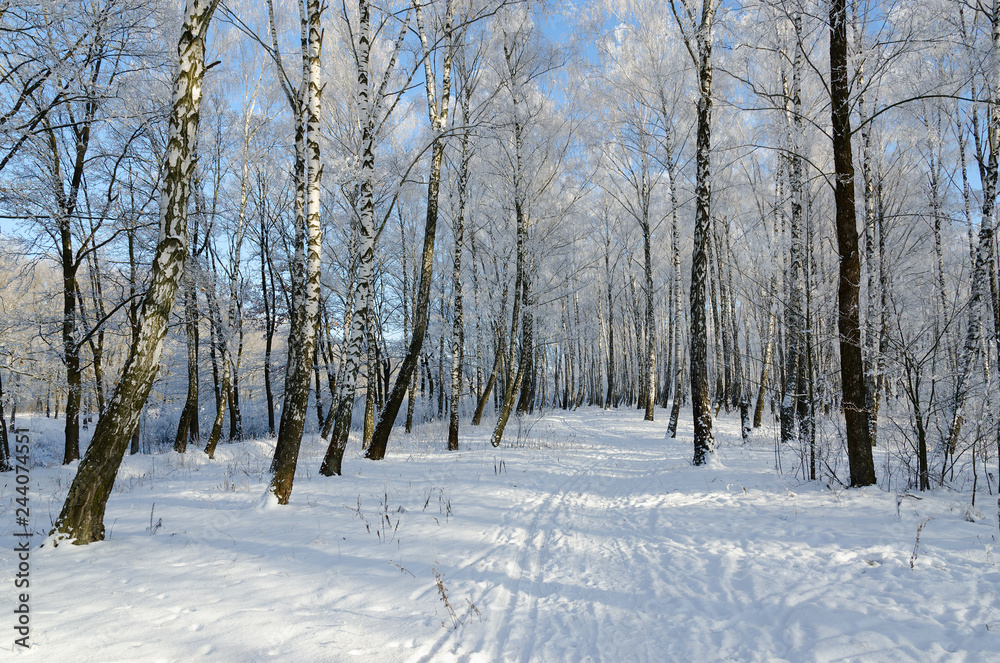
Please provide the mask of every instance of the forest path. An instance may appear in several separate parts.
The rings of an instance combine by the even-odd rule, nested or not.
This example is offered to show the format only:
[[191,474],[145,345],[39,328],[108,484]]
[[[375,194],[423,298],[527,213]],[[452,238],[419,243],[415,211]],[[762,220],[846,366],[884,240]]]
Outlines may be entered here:
[[512,479],[487,499],[503,512],[498,527],[483,529],[480,552],[448,574],[448,584],[474,583],[472,602],[480,612],[486,627],[467,632],[461,626],[443,635],[418,660],[433,661],[449,654],[470,661],[526,661],[537,660],[593,661],[632,658],[656,660],[655,652],[647,650],[651,632],[663,627],[656,609],[656,598],[670,579],[654,562],[659,496],[650,494],[650,488],[663,486],[659,478],[664,459],[664,443],[660,429],[651,427],[649,439],[637,438],[635,427],[619,430],[588,420],[549,413],[545,426],[561,429],[560,441],[552,440],[545,430],[515,432],[514,445],[519,455],[535,444],[545,453],[529,473],[506,465],[497,472]]
[[[927,511],[928,504],[916,499],[899,506],[892,495],[876,491],[842,491],[774,472],[771,440],[760,436],[742,445],[736,420],[716,422],[722,446],[706,468],[692,468],[689,430],[681,429],[678,439],[664,439],[665,422],[624,421],[620,413],[551,411],[541,420],[524,419],[492,461],[495,473],[480,480],[480,490],[466,494],[457,523],[479,535],[460,542],[467,554],[451,558],[444,583],[458,620],[407,660],[412,662],[527,663],[531,661],[729,661],[952,660],[952,653],[988,645],[978,639],[996,627],[990,622],[1000,609],[995,594],[969,576],[970,566],[941,564],[929,547],[926,529],[915,553],[914,532],[919,521],[932,519],[937,545],[965,550],[962,538],[991,529],[989,523],[959,525],[960,514]],[[990,538],[984,555],[968,553],[974,576],[991,575]],[[966,588],[965,599],[934,606],[931,596],[946,594],[947,585]],[[792,449],[784,449],[786,467],[798,462]],[[962,624],[964,614],[975,615],[974,623]]]

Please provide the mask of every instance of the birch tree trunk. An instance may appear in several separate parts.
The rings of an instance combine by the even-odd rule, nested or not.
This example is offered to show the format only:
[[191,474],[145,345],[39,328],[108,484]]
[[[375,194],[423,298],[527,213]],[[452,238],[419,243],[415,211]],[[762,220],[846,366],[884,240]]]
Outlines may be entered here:
[[364,449],[369,445],[374,431],[375,415],[379,375],[376,339],[374,332],[374,320],[370,320],[368,325],[366,367],[366,387],[362,442]]
[[[82,108],[75,109],[69,100],[65,126],[55,126],[44,110],[32,124],[38,125],[37,134],[45,143],[48,153],[39,166],[47,170],[52,182],[56,209],[53,227],[45,230],[53,239],[61,271],[63,308],[61,329],[63,358],[67,389],[63,464],[79,459],[80,416],[84,367],[81,361],[82,299],[77,278],[84,255],[96,249],[88,249],[89,238],[84,238],[78,250],[74,249],[73,220],[77,216],[82,191],[86,202],[86,170],[90,157],[88,153],[98,111],[102,106],[100,84],[102,68],[114,70],[113,56],[101,30],[94,25],[92,36],[87,37],[87,57],[84,62],[72,63],[72,53],[67,53],[69,67],[79,66],[81,88],[78,92]],[[67,157],[68,167],[64,174],[61,142],[58,135],[64,128],[72,131]],[[7,155],[17,150],[15,146]]]
[[[483,413],[495,386],[504,358],[504,349],[506,345],[506,338],[504,332],[506,326],[505,322],[501,322],[495,325],[497,333],[496,351],[492,368],[478,400],[477,406],[472,420],[471,425],[476,426],[480,425]],[[502,300],[506,300],[507,294],[507,290],[505,285]]]
[[[778,302],[772,302],[769,306],[762,358],[761,376],[757,392],[753,421],[753,428],[758,428],[762,425],[765,400],[776,338],[776,325],[778,314]],[[772,246],[780,246],[779,240],[784,231],[784,218],[782,201],[783,197],[783,185],[784,161],[780,161],[775,178],[775,187],[773,211]],[[777,293],[779,289],[779,282],[780,272],[776,267],[771,279],[770,293]]]
[[[713,68],[712,63],[712,34],[717,0],[703,0],[700,19],[697,23],[690,5],[682,2],[686,19],[680,17],[675,0],[671,0],[671,8],[684,36],[685,45],[697,70],[698,82],[695,201],[696,205],[690,298],[690,379],[694,428],[694,466],[708,463],[708,455],[714,453],[708,367],[708,331],[706,318],[709,243],[711,239],[711,126]],[[693,36],[685,32],[689,24],[696,31]]]
[[[615,393],[615,357],[614,320],[614,306],[612,286],[613,275],[610,263],[611,233],[608,228],[605,237],[605,247],[604,256],[606,291],[608,310],[607,343],[607,389],[604,407],[609,410]],[[573,377],[570,372],[567,377],[567,394],[564,400],[564,408],[568,406],[568,389]],[[570,354],[568,364],[572,365],[572,358]],[[564,310],[564,320],[566,315]]]
[[[862,354],[866,369],[866,407],[871,445],[876,445],[878,437],[878,416],[881,405],[887,329],[887,310],[888,297],[884,245],[884,215],[881,192],[882,184],[881,162],[873,144],[872,129],[866,96],[861,92],[858,97],[861,127],[862,165],[865,259],[867,283],[867,309],[865,318]],[[857,16],[858,6],[852,7],[854,21],[855,47],[859,54],[864,47],[863,21]],[[855,76],[858,90],[865,90],[867,85],[862,57]],[[871,107],[878,105],[876,100]]]
[[[482,369],[483,351],[482,347],[483,341],[482,326],[483,316],[476,314],[475,319],[475,384],[474,395],[477,403],[483,392],[483,382]],[[471,254],[473,297],[474,310],[478,313],[480,309],[478,263],[475,228],[471,227],[469,234],[469,242]]]
[[464,335],[462,278],[461,278],[467,195],[471,154],[469,144],[471,131],[470,124],[470,113],[471,99],[474,89],[472,82],[462,67],[462,114],[465,127],[462,134],[460,164],[458,178],[458,213],[455,221],[452,283],[453,287],[454,310],[452,336],[451,395],[449,417],[448,450],[459,450],[458,434],[459,430],[459,406],[460,402]]
[[[405,229],[402,213],[397,209],[400,230],[401,248],[402,294],[403,322],[403,343],[408,343],[410,339],[410,294],[409,273],[407,265],[407,245]],[[410,381],[407,392],[407,409],[405,417],[404,429],[407,434],[412,432],[413,415],[414,411],[416,382],[414,374]]]
[[413,3],[419,38],[423,47],[428,112],[434,136],[431,157],[419,285],[414,309],[412,338],[393,387],[380,414],[372,440],[365,457],[369,459],[380,460],[384,458],[390,434],[420,355],[426,330],[432,277],[442,162],[445,148],[444,130],[447,126],[451,86],[451,69],[455,46],[452,27],[454,12],[452,0],[447,0],[444,12],[444,31],[442,36],[445,46],[442,70],[441,99],[437,100],[437,83],[431,64],[431,51],[422,15],[422,3],[418,0]]
[[[505,42],[504,53],[513,106],[513,136],[514,144],[513,201],[516,229],[514,297],[512,311],[506,385],[497,421],[491,436],[492,447],[499,447],[509,418],[529,364],[529,354],[532,350],[531,343],[531,322],[529,277],[525,257],[528,218],[525,209],[525,192],[523,154],[523,127],[521,115],[517,63],[509,45]],[[515,355],[518,336],[517,330],[519,317],[521,318],[521,334],[520,353]],[[518,357],[516,365],[513,360]]]
[[[230,249],[230,263],[228,268],[229,294],[226,320],[222,320],[217,298],[213,307],[217,315],[218,339],[222,368],[221,391],[215,417],[205,451],[210,459],[214,459],[214,454],[221,435],[225,414],[227,407],[233,412],[238,411],[238,405],[235,401],[234,368],[232,341],[237,329],[238,321],[239,281],[242,245],[244,237],[247,205],[249,198],[250,175],[249,171],[250,147],[252,136],[250,124],[252,115],[249,111],[244,115],[243,130],[243,143],[244,157],[241,170],[239,207],[237,213],[236,226]],[[234,417],[230,432],[235,436],[241,426],[237,425],[238,417]]]
[[199,385],[197,292],[195,281],[195,259],[192,255],[186,263],[183,278],[185,327],[187,350],[187,375],[188,381],[187,395],[182,410],[174,443],[174,450],[179,453],[185,453],[188,442],[197,443],[199,435],[198,419]]
[[656,399],[656,330],[654,312],[654,295],[652,261],[651,234],[649,211],[651,188],[645,154],[642,154],[642,212],[641,226],[643,235],[644,265],[644,280],[643,285],[645,304],[645,314],[644,318],[646,337],[644,376],[646,380],[644,421],[654,421],[654,411]]
[[265,330],[264,328],[265,345],[263,361],[263,373],[268,416],[268,435],[273,437],[276,433],[274,399],[271,375],[271,357],[276,325],[276,314],[275,310],[276,300],[275,278],[273,272],[273,264],[270,257],[270,248],[266,202],[264,178],[258,174],[258,181],[261,195],[260,230],[261,282]]
[[[507,374],[505,378],[505,386],[497,420],[491,438],[491,443],[495,448],[500,445],[507,422],[514,406],[514,400],[520,389],[527,363],[526,350],[522,341],[519,355],[517,350],[518,327],[522,317],[521,308],[525,305],[524,247],[523,249],[526,221],[516,193],[515,194],[515,215],[517,227],[515,281],[514,287],[509,346],[506,352],[507,360]],[[513,363],[517,356],[517,364]],[[515,185],[515,191],[519,186]]]
[[788,176],[790,204],[789,227],[790,242],[788,271],[786,285],[788,299],[785,312],[785,325],[787,337],[787,349],[785,355],[785,377],[780,412],[781,441],[788,444],[796,439],[795,423],[799,399],[804,397],[799,391],[800,377],[804,367],[802,347],[804,334],[803,299],[803,260],[804,254],[802,201],[803,179],[802,132],[800,83],[801,57],[801,17],[796,13],[791,17],[796,40],[791,89],[786,94],[786,116],[788,124],[789,162]]
[[[135,251],[135,238],[136,226],[134,224],[126,230],[128,247],[129,265],[129,289],[130,303],[127,309],[126,316],[129,324],[130,338],[130,347],[137,342],[139,331],[139,320],[140,304],[137,297],[137,276],[138,266]],[[129,453],[134,455],[140,451],[140,425],[137,424],[130,439]],[[56,396],[56,416],[58,416],[58,390]]]
[[[220,439],[226,410],[229,401],[231,389],[231,376],[230,369],[231,363],[228,350],[224,350],[221,357],[222,367],[221,389],[220,398],[216,410],[216,414],[206,447],[205,452],[210,459],[214,459],[214,454],[218,443]],[[227,343],[225,339],[221,339],[219,345]]]
[[81,462],[53,531],[53,545],[64,539],[80,545],[104,539],[103,517],[116,475],[157,371],[162,345],[187,253],[187,210],[191,177],[195,166],[194,151],[197,135],[202,83],[205,70],[205,37],[218,0],[187,0],[178,48],[179,69],[174,82],[160,211],[160,233],[152,265],[150,284],[143,301],[139,319],[139,334],[131,347],[123,372],[106,409],[99,418],[91,444]]
[[989,100],[987,108],[988,154],[980,160],[982,171],[983,195],[978,239],[971,277],[971,295],[968,305],[968,319],[965,338],[959,357],[959,370],[945,448],[946,457],[955,455],[964,417],[964,411],[972,372],[981,343],[985,300],[994,277],[993,271],[994,212],[997,193],[998,170],[1000,159],[1000,0],[994,0],[988,12],[987,18],[991,29],[991,46],[988,60]]
[[[92,303],[94,308],[94,318],[96,326],[91,326],[84,315],[83,320],[86,328],[92,330],[96,328],[97,332],[89,332],[90,338],[88,344],[91,350],[95,392],[97,400],[97,413],[103,411],[106,404],[103,363],[105,343],[105,331],[100,322],[105,319],[107,312],[105,305],[105,297],[103,292],[101,267],[99,257],[96,251],[87,253],[87,259]],[[90,221],[91,235],[96,235],[97,227],[93,219]],[[81,294],[80,303],[81,313],[85,314],[83,300]]]
[[293,267],[293,301],[294,314],[290,331],[284,398],[274,460],[275,471],[269,489],[279,504],[287,504],[290,498],[307,411],[321,293],[320,275],[322,232],[320,217],[320,182],[322,174],[319,143],[321,80],[320,62],[322,34],[320,20],[322,8],[320,0],[306,0],[301,19],[302,43],[302,85],[299,108],[299,123],[303,138],[296,143],[301,152],[297,158],[303,161],[301,184],[304,196],[302,212],[296,218],[296,255],[304,254],[304,260],[297,258]]
[[[286,358],[283,401],[277,439],[270,469],[272,474],[277,472],[280,458],[289,457],[285,447],[295,436],[290,436],[285,424],[291,391],[297,383],[296,371],[300,368],[299,353],[301,349],[304,285],[306,229],[306,190],[308,175],[308,167],[306,150],[305,101],[306,76],[297,90],[292,89],[289,76],[282,62],[272,0],[267,0],[268,14],[272,40],[271,54],[277,69],[277,74],[293,117],[295,153],[292,177],[295,189],[293,202],[294,216],[293,242],[289,263],[290,283],[285,294],[289,323]],[[306,14],[300,0],[299,4],[303,67],[307,57]],[[280,433],[282,428],[286,430],[285,434]]]
[[79,459],[79,432],[82,383],[82,373],[78,335],[80,314],[77,309],[77,275],[79,264],[73,248],[72,218],[76,211],[80,188],[83,180],[84,166],[93,118],[95,104],[87,104],[86,116],[80,127],[74,127],[76,140],[76,152],[68,189],[64,191],[59,144],[54,132],[45,121],[47,139],[51,151],[52,175],[56,188],[55,193],[58,211],[57,227],[52,235],[58,235],[57,248],[62,274],[63,315],[61,327],[63,358],[66,374],[67,393],[65,413],[63,465]]
[[[356,392],[356,384],[361,365],[361,357],[369,323],[374,272],[374,176],[375,118],[371,101],[369,62],[371,42],[369,1],[359,0],[359,16],[357,62],[357,83],[358,107],[362,128],[360,186],[358,200],[357,238],[358,272],[354,296],[355,306],[350,323],[347,344],[343,354],[341,376],[333,432],[319,473],[325,476],[340,475],[342,471],[342,459],[348,440]],[[374,365],[368,364],[368,382],[372,382]]]
[[[677,419],[675,411],[679,412],[683,366],[681,347],[682,343],[682,316],[681,293],[682,282],[680,254],[678,200],[676,178],[676,160],[674,152],[673,130],[671,127],[665,134],[665,151],[667,172],[669,179],[669,187],[671,210],[671,256],[672,274],[670,287],[672,307],[670,311],[671,360],[672,370],[667,376],[668,381],[673,380],[674,403],[670,418],[670,428],[675,434]],[[661,106],[664,122],[668,122],[666,98],[661,96]]]
[[[738,263],[731,244],[729,223],[722,225],[722,246],[720,250],[725,256],[725,260],[722,262],[726,295],[724,303],[728,323],[726,331],[730,334],[732,353],[733,351],[730,389],[731,405],[734,409],[740,408],[741,412],[745,411],[749,404],[746,392],[743,358],[740,347],[740,334],[741,322],[737,307],[738,296],[733,274],[733,265]],[[744,330],[744,335],[748,338],[748,333]]]
[[715,388],[713,393],[714,411],[716,417],[723,404],[727,399],[727,391],[729,375],[729,357],[728,338],[725,334],[720,315],[719,290],[721,286],[720,269],[719,261],[715,259],[716,249],[714,239],[715,229],[711,226],[709,239],[706,243],[706,247],[708,270],[707,278],[708,284],[708,293],[712,316],[711,338],[713,342],[714,358],[713,365],[715,376]]
[[[437,383],[439,386],[437,400],[437,417],[442,419],[444,412],[444,405],[445,401],[444,394],[444,387],[445,383],[444,374],[444,346],[446,331],[443,323],[441,333],[439,338],[438,349]],[[445,296],[439,297],[440,311],[440,320],[444,323],[447,319]]]

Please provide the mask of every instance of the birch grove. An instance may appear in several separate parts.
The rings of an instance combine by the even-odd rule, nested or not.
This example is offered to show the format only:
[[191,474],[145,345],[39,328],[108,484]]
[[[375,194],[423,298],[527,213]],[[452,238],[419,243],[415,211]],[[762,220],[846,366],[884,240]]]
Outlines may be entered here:
[[[103,511],[124,453],[202,453],[214,463],[230,439],[260,440],[270,455],[266,503],[289,504],[297,472],[336,482],[355,465],[396,453],[423,423],[439,423],[441,449],[467,451],[470,426],[488,427],[493,448],[524,444],[554,410],[629,408],[662,444],[690,444],[694,466],[712,464],[716,420],[739,417],[745,443],[768,441],[796,462],[777,469],[831,485],[926,490],[942,486],[989,495],[1000,490],[1000,302],[996,226],[1000,132],[1000,2],[843,0],[594,0],[567,16],[548,3],[386,0],[231,3],[209,27],[216,3],[189,1],[182,17],[170,3],[134,0],[128,3],[6,3],[0,45],[0,427],[35,417],[60,419],[61,461],[76,473],[55,527],[58,536],[84,544],[104,537]],[[0,438],[0,469],[10,466],[9,443]]]

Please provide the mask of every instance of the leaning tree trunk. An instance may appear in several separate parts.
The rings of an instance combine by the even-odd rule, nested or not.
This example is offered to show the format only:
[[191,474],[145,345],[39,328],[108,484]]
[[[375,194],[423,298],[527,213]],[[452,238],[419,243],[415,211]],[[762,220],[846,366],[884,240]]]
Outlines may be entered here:
[[[525,264],[525,245],[527,238],[527,217],[524,207],[523,156],[523,129],[519,114],[517,88],[512,85],[514,114],[513,131],[515,158],[513,178],[514,207],[516,226],[515,280],[508,354],[508,368],[504,395],[491,438],[492,447],[500,446],[506,425],[514,405],[514,400],[521,387],[528,364],[528,353],[532,351],[530,338],[531,326],[529,295],[530,291],[528,271]],[[514,362],[519,316],[522,317],[522,328],[520,353],[515,372]],[[504,50],[510,67],[510,53],[506,46]]]
[[[225,323],[221,318],[221,312],[217,302],[211,308],[215,311],[219,333],[219,344],[222,366],[222,384],[220,397],[217,407],[216,415],[205,451],[210,459],[214,459],[214,454],[221,435],[225,413],[227,408],[232,412],[237,410],[239,404],[235,402],[236,389],[233,378],[235,363],[232,356],[231,346],[232,338],[237,332],[238,319],[239,271],[241,250],[244,233],[244,227],[247,198],[247,166],[244,162],[240,207],[237,219],[237,225],[231,253],[232,258],[229,288],[229,299]],[[238,429],[235,418],[230,430],[235,434]],[[209,295],[214,298],[214,294]]]
[[432,152],[432,176],[429,183],[428,208],[425,223],[425,234],[421,265],[421,272],[413,320],[413,331],[407,353],[402,362],[393,387],[380,414],[372,440],[365,457],[374,460],[380,460],[384,458],[389,436],[419,357],[427,327],[427,323],[431,281],[433,274],[433,257],[438,211],[438,193],[440,186],[440,173],[444,147],[444,137],[438,137],[435,142]]
[[681,354],[677,354],[678,361],[676,365],[676,375],[675,379],[676,385],[674,392],[674,398],[668,425],[668,436],[675,439],[681,409],[685,395],[685,387],[683,371],[683,365],[685,357]]
[[174,443],[174,450],[180,453],[185,453],[188,442],[197,443],[199,432],[198,409],[199,401],[198,326],[196,278],[194,260],[193,258],[186,263],[182,281],[184,285],[184,302],[185,324],[188,367],[187,365],[188,388]]
[[[403,317],[403,342],[408,343],[410,336],[410,296],[409,273],[407,265],[406,237],[404,223],[402,215],[397,207],[397,213],[399,221],[401,244],[402,299]],[[407,408],[405,419],[404,429],[407,434],[412,432],[416,382],[416,374],[411,377],[407,392]]]
[[[492,368],[480,395],[471,425],[475,426],[479,426],[486,406],[495,386],[505,354],[504,349],[506,345],[506,339],[503,332],[505,328],[505,321],[496,325],[498,336],[496,347],[496,352]],[[502,295],[502,300],[506,300],[506,286]]]
[[837,241],[840,258],[838,296],[838,327],[840,339],[842,401],[845,417],[851,485],[855,487],[870,485],[876,481],[869,429],[864,364],[862,356],[859,302],[861,271],[855,202],[854,169],[852,158],[850,111],[850,81],[848,71],[848,53],[846,0],[832,0],[830,11],[830,56],[831,78],[830,87],[832,118],[832,145],[834,161]]
[[[139,316],[140,306],[137,300],[137,262],[135,254],[135,227],[128,229],[127,236],[129,260],[129,289],[130,301],[127,311],[127,318],[129,323],[130,339],[130,346],[136,343],[139,331]],[[133,455],[140,452],[140,425],[137,425],[133,432],[129,447],[129,453]],[[58,391],[56,397],[56,414],[58,414]]]
[[428,111],[434,133],[429,174],[423,248],[421,258],[420,277],[413,317],[413,331],[409,346],[392,389],[381,412],[369,447],[364,457],[374,460],[384,459],[390,433],[418,362],[427,326],[434,253],[442,163],[445,146],[444,131],[447,125],[451,87],[451,69],[455,46],[452,31],[453,9],[452,1],[448,0],[445,11],[444,26],[445,55],[442,70],[441,100],[437,99],[436,78],[433,71],[430,48],[424,25],[420,2],[414,2],[417,27],[423,50]]
[[[515,399],[520,391],[527,368],[529,348],[525,347],[526,343],[522,341],[516,370],[508,371],[507,383],[497,420],[491,438],[492,447],[500,447],[506,425],[514,408]],[[514,353],[510,352],[510,360],[513,361]],[[525,334],[522,329],[522,339]],[[515,368],[512,364],[511,369]]]
[[[521,308],[528,309],[529,289],[526,284],[527,280],[524,265],[524,240],[526,233],[526,224],[520,201],[515,199],[515,213],[517,224],[515,294],[512,310],[510,334],[510,346],[507,351],[508,369],[505,381],[505,389],[491,439],[492,446],[496,447],[500,445],[508,419],[513,410],[516,397],[520,391],[528,363],[528,354],[531,350],[525,334],[530,326],[529,311],[521,312]],[[522,329],[519,353],[516,346],[519,322]],[[515,367],[514,360],[516,355],[518,359]]]
[[[210,459],[214,459],[214,454],[221,435],[226,410],[230,396],[231,387],[230,368],[231,363],[228,350],[223,350],[221,359],[222,363],[221,393],[217,406],[216,414],[206,447],[205,452]],[[224,339],[221,343],[225,343]]]
[[150,284],[143,300],[139,321],[139,334],[131,348],[120,380],[105,411],[100,416],[93,437],[72,484],[53,531],[55,543],[64,538],[81,545],[104,539],[104,512],[120,465],[155,377],[166,331],[187,252],[187,210],[191,177],[195,164],[194,154],[204,73],[205,36],[218,0],[188,0],[178,50],[180,66],[174,84],[160,208],[160,237],[153,260]]

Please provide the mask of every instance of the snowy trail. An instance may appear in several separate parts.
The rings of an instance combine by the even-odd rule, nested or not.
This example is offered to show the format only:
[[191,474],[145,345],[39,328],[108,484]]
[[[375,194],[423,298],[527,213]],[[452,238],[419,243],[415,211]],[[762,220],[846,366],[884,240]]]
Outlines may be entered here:
[[[661,486],[665,463],[660,436],[643,440],[641,448],[632,428],[616,432],[603,422],[583,422],[553,415],[551,419],[584,443],[570,454],[556,454],[542,461],[541,479],[527,485],[520,481],[511,489],[514,506],[508,507],[502,524],[485,544],[488,552],[451,573],[452,579],[473,580],[484,569],[502,571],[500,579],[489,582],[476,602],[490,625],[472,642],[463,641],[466,630],[446,634],[417,660],[424,661],[446,660],[442,655],[445,651],[456,660],[496,662],[543,660],[562,661],[662,660],[654,634],[670,630],[663,618],[671,568],[661,565],[660,552],[669,540],[660,523],[659,512],[670,496],[650,493],[652,486]],[[630,446],[594,443],[618,434],[632,439]],[[673,461],[682,467],[687,461]]]
[[[481,544],[484,551],[448,574],[453,580],[473,582],[485,572],[498,578],[478,593],[475,603],[490,625],[471,647],[476,653],[473,660],[482,661],[529,660],[533,651],[539,607],[539,595],[543,590],[543,573],[550,556],[549,548],[560,526],[559,515],[565,511],[564,505],[571,490],[585,478],[587,468],[575,463],[571,465],[559,459],[554,459],[551,475],[544,477],[557,482],[552,486],[546,481],[536,485],[514,484],[504,499],[511,500],[510,506],[500,512],[503,516],[499,527],[486,531]],[[427,661],[441,660],[442,651],[450,646],[453,655],[466,647],[452,632],[444,635],[418,660]],[[519,649],[517,656],[510,650]]]
[[[375,464],[350,456],[345,477],[315,477],[322,445],[305,444],[291,506],[262,510],[255,505],[266,486],[270,444],[263,441],[221,446],[214,462],[197,453],[127,458],[108,509],[109,540],[92,546],[35,549],[32,553],[33,649],[14,652],[27,661],[318,661],[374,661],[380,663],[498,663],[614,661],[863,662],[992,661],[1000,647],[1000,573],[994,556],[998,532],[993,518],[968,509],[964,496],[943,491],[899,495],[875,489],[848,491],[774,472],[774,450],[766,434],[742,445],[736,421],[718,421],[719,458],[706,468],[690,466],[690,431],[682,427],[677,440],[664,439],[665,422],[644,422],[636,411],[555,411],[518,422],[501,450],[488,446],[489,426],[466,430],[461,453],[443,451],[444,425],[426,424],[409,437],[394,438],[389,459]],[[33,471],[33,514],[56,513],[72,469],[36,466]],[[0,491],[0,534],[9,535],[12,491],[5,482]],[[10,553],[0,554],[0,587],[13,587]],[[11,591],[0,591],[0,612],[11,606]],[[790,449],[783,462],[791,468],[796,462]]]

